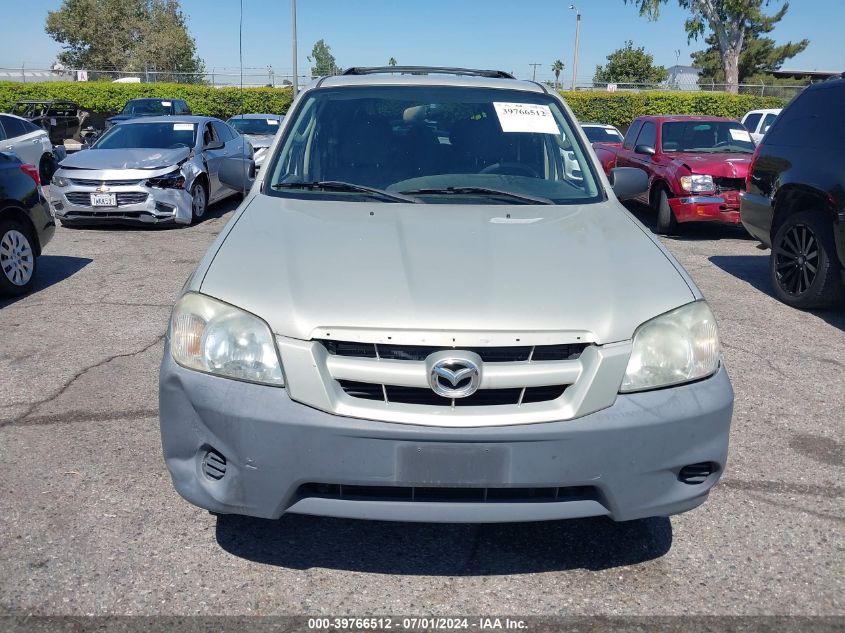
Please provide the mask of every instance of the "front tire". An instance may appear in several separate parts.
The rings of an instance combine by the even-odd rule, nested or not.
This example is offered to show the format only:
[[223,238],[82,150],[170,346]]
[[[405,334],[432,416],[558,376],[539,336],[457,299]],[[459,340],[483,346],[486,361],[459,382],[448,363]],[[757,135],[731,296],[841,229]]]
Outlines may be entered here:
[[202,179],[197,179],[191,187],[192,211],[192,224],[199,221],[205,214],[208,200],[208,195],[205,183]]
[[777,298],[784,303],[799,309],[826,307],[841,301],[844,296],[840,265],[837,258],[831,222],[821,210],[809,210],[790,215],[778,229],[772,241],[772,249],[769,261],[770,278]]
[[30,292],[33,288],[37,264],[34,247],[27,228],[15,220],[9,219],[0,220],[0,294],[8,296],[19,296]]
[[657,216],[657,223],[656,227],[658,234],[665,235],[673,235],[677,233],[678,229],[678,224],[669,203],[669,198],[665,188],[661,187],[654,197],[652,206],[656,212]]

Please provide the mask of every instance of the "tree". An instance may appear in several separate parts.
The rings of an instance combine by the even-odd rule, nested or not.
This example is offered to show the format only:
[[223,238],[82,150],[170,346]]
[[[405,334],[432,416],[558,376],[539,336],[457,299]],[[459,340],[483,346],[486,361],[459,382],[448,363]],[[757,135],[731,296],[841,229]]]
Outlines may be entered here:
[[64,49],[58,56],[58,61],[71,68],[141,72],[147,67],[191,73],[201,73],[204,69],[202,60],[197,57],[195,41],[190,35],[178,0],[63,0],[60,8],[47,14],[45,30],[53,39],[64,45]]
[[594,76],[593,81],[597,83],[622,83],[645,84],[656,84],[666,80],[668,73],[665,67],[653,65],[653,56],[645,52],[644,47],[634,48],[632,41],[628,40],[623,48],[618,49],[607,56],[607,64],[603,66],[597,66]]
[[551,69],[554,73],[555,77],[555,90],[559,89],[559,77],[565,66],[563,62],[558,58],[552,65]]
[[[780,68],[784,62],[801,52],[809,45],[809,40],[804,39],[796,43],[789,42],[781,46],[777,46],[774,40],[763,35],[771,32],[790,7],[785,3],[779,12],[771,16],[763,16],[759,22],[750,26],[746,31],[738,64],[738,83],[754,82],[759,83],[769,73]],[[708,45],[707,49],[692,53],[693,66],[703,69],[699,79],[704,83],[725,83],[725,75],[716,38],[712,33],[704,40]]]
[[397,62],[395,58],[394,57],[390,57],[388,64],[389,66],[394,67],[397,65]]
[[[772,20],[771,27],[785,14],[788,3],[775,16],[767,17],[762,11],[763,4],[768,4],[770,0],[677,0],[680,7],[691,12],[684,25],[689,40],[701,38],[708,27],[718,48],[728,92],[738,93],[740,57],[746,38],[746,32],[767,20]],[[660,7],[671,0],[623,0],[637,5],[641,15],[645,15],[651,20],[657,20]]]
[[308,61],[314,64],[311,69],[311,73],[313,77],[338,74],[340,70],[337,66],[335,58],[332,54],[330,48],[322,38],[313,45],[311,56],[307,57]]

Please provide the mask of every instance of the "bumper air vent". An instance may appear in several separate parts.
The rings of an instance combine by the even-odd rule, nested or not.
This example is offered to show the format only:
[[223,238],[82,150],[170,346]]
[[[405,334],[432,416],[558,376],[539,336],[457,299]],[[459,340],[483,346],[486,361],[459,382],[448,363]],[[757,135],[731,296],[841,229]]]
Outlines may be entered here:
[[227,462],[225,457],[221,454],[213,449],[208,449],[205,454],[202,461],[202,473],[208,478],[215,481],[222,479],[226,472]]
[[712,462],[705,462],[684,466],[680,471],[678,475],[678,480],[685,484],[694,485],[704,483],[707,478],[712,474],[718,471],[718,465]]

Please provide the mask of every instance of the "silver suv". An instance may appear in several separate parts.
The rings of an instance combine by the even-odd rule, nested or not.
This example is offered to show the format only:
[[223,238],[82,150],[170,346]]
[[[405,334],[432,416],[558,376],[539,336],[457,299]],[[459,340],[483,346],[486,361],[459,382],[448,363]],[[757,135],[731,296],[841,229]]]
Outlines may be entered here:
[[[164,455],[176,489],[190,502],[216,512],[276,518],[286,512],[370,519],[449,522],[523,521],[606,515],[618,521],[683,512],[701,504],[725,467],[734,392],[722,363],[715,320],[703,296],[679,264],[618,202],[647,188],[643,171],[617,168],[608,181],[566,103],[543,86],[498,72],[394,67],[389,69],[356,69],[318,81],[298,95],[249,194],[189,280],[172,314],[160,375],[160,416]],[[237,188],[242,174],[221,170],[220,179]]]

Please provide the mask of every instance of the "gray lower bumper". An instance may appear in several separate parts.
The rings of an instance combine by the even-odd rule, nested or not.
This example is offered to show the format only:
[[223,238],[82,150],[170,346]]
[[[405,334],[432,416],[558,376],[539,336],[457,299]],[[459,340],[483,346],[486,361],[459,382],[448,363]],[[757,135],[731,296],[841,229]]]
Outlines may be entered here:
[[[176,490],[191,503],[216,512],[276,518],[286,512],[370,519],[442,522],[492,522],[544,520],[606,515],[618,521],[680,513],[701,504],[725,467],[733,399],[732,389],[724,368],[709,379],[676,388],[619,396],[614,406],[575,420],[499,427],[447,428],[378,422],[331,415],[291,401],[285,389],[261,386],[200,374],[175,365],[166,346],[160,374],[160,418],[164,456]],[[539,500],[484,496],[486,490],[519,488],[564,491],[558,496]],[[677,474],[684,465],[713,462],[718,470],[696,485],[680,482]],[[203,460],[210,448],[226,458],[225,475],[216,481],[203,474]],[[477,497],[432,500],[421,493],[451,489],[480,491]],[[405,500],[389,499],[375,491],[395,490],[412,492]],[[352,498],[337,493],[344,486],[360,491]]]

